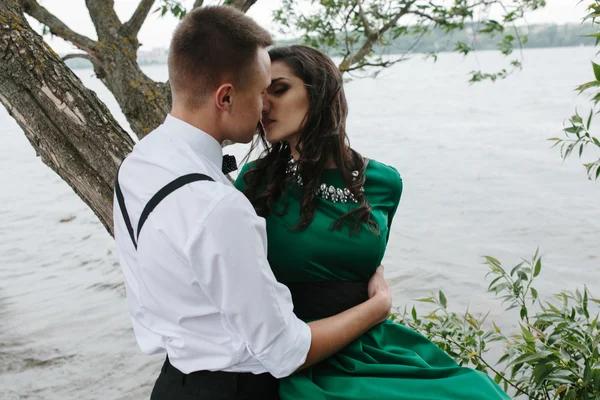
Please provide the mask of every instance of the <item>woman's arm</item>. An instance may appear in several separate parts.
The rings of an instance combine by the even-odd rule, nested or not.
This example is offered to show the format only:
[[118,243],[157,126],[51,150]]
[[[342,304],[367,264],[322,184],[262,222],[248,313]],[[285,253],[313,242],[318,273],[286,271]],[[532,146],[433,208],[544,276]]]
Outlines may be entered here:
[[363,303],[334,316],[308,323],[312,333],[312,342],[306,360],[299,370],[309,367],[338,352],[376,325],[386,320],[390,316],[392,302],[390,287],[383,277],[383,269],[381,265],[370,279],[368,287],[369,299]]

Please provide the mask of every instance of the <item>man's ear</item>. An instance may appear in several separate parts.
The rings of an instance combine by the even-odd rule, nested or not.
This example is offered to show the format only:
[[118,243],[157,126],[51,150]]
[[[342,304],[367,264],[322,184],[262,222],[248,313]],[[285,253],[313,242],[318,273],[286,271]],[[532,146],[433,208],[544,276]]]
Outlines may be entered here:
[[226,111],[230,111],[232,106],[233,98],[233,85],[227,83],[220,86],[217,90],[215,94],[215,98],[217,107],[221,110]]

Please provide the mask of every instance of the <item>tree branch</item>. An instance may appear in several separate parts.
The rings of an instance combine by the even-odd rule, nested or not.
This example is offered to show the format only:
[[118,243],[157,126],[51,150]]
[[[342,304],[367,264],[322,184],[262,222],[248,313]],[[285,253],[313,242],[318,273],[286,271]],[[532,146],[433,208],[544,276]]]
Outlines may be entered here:
[[409,13],[410,9],[417,0],[411,0],[387,23],[380,29],[377,32],[367,36],[367,39],[361,48],[353,55],[344,58],[344,59],[339,66],[340,71],[344,72],[349,71],[351,66],[369,55],[374,45],[381,37],[381,36],[398,23],[399,19],[403,16]]
[[410,9],[412,6],[416,1],[417,0],[413,0],[409,2],[408,2],[405,7],[404,7],[386,24],[378,31],[378,38],[380,37],[392,27],[395,26],[401,17],[409,13]]
[[408,57],[404,55],[403,56],[396,60],[390,61],[384,61],[377,63],[373,63],[369,62],[361,63],[353,67],[350,67],[344,70],[344,72],[350,72],[361,69],[365,67],[377,67],[386,68],[408,59]]
[[345,44],[346,52],[344,56],[344,58],[348,57],[351,53],[349,41],[349,36],[348,29],[347,29],[350,18],[355,9],[360,4],[355,4],[350,10],[347,15],[345,21],[343,25],[345,37]]
[[72,53],[62,57],[62,61],[65,61],[70,59],[81,58],[86,59],[92,62],[93,62],[93,57],[86,53]]
[[86,5],[100,41],[115,39],[122,25],[114,9],[114,0],[86,0]]
[[123,25],[124,30],[126,30],[128,35],[131,36],[136,37],[150,12],[156,0],[141,0],[139,4],[131,18]]
[[83,35],[81,35],[73,31],[65,24],[46,9],[39,4],[36,0],[20,0],[20,3],[24,12],[28,14],[39,22],[48,27],[51,33],[65,40],[70,42],[78,48],[88,53],[92,53],[95,51],[97,43],[91,39]]
[[366,16],[362,7],[362,2],[361,0],[357,0],[357,4],[359,9],[359,16],[362,22],[367,38],[372,36],[373,34],[372,30],[371,29],[370,24]]
[[441,24],[448,21],[441,18],[437,18],[428,14],[422,12],[420,11],[414,10],[410,12],[410,14],[422,17],[431,21],[437,24]]
[[258,0],[232,0],[230,4],[231,6],[240,10],[245,13],[249,10],[251,6],[255,4]]
[[354,67],[350,66],[345,70],[341,72],[347,72],[349,73],[353,71],[361,69],[366,66],[385,68],[387,68],[396,64],[404,61],[409,59],[409,55],[414,49],[424,36],[426,32],[423,32],[413,43],[410,48],[403,53],[398,59],[394,60],[384,61],[377,63],[371,63],[367,62],[365,63],[361,63]]

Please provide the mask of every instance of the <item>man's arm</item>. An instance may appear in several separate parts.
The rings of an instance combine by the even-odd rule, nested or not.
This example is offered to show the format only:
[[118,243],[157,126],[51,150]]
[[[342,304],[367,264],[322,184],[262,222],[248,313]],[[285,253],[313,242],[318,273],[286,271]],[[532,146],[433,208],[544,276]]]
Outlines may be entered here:
[[383,275],[383,268],[381,265],[369,281],[368,291],[370,299],[363,303],[334,316],[308,323],[312,334],[312,340],[310,349],[305,362],[299,369],[304,369],[338,352],[367,331],[388,318],[391,310],[391,295],[389,286]]
[[247,346],[252,355],[260,361],[274,377],[283,377],[292,373],[300,366],[307,367],[337,352],[375,325],[389,317],[391,300],[387,286],[379,288],[368,301],[333,317],[305,324],[294,315],[291,297],[288,288],[277,282],[266,259],[267,250],[265,220],[256,215],[248,200],[240,192],[232,192],[210,211],[186,246],[186,253],[202,290],[222,312],[229,326]]

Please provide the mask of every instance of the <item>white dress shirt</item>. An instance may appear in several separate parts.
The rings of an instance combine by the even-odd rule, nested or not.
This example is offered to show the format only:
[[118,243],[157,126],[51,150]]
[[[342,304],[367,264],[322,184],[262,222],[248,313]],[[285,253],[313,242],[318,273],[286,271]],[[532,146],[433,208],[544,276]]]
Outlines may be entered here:
[[166,351],[173,366],[185,373],[201,370],[262,373],[267,372],[278,378],[291,374],[305,361],[311,342],[310,328],[293,314],[293,305],[288,288],[277,282],[266,259],[267,239],[264,219],[258,216],[245,196],[234,187],[221,172],[222,148],[213,137],[169,114],[163,124],[139,142],[120,167],[119,180],[132,226],[136,228],[143,209],[152,196],[176,178],[191,173],[204,173],[215,180],[190,183],[169,194],[150,214],[139,235],[137,251],[132,243],[116,198],[114,202],[114,233],[121,264],[124,272],[129,310],[137,342],[144,353],[153,354]]

